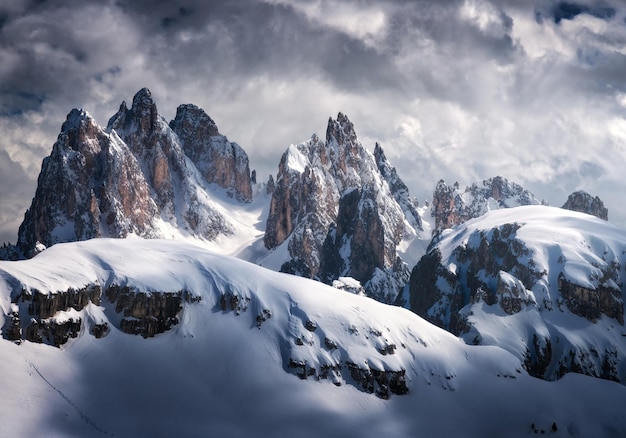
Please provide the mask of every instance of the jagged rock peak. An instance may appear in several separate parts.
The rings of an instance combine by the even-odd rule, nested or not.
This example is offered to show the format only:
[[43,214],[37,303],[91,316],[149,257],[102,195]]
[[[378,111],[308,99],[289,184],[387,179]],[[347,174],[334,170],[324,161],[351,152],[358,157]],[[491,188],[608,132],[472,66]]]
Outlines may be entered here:
[[252,199],[252,183],[248,157],[246,153],[237,143],[229,142],[227,138],[219,133],[216,123],[200,108],[191,104],[186,104],[178,107],[175,119],[170,122],[169,126],[178,137],[184,152],[193,162],[207,182],[216,184],[225,189],[228,195],[249,203]]
[[336,120],[329,118],[326,135],[326,143],[331,144],[335,140],[338,145],[343,145],[347,143],[353,143],[357,141],[357,136],[352,123],[345,114],[339,112]]
[[608,210],[604,205],[603,201],[597,196],[594,197],[588,193],[581,190],[570,194],[567,200],[561,208],[593,215],[604,220],[608,220]]
[[386,176],[379,169],[375,157],[359,143],[352,124],[344,114],[339,113],[337,120],[329,119],[326,142],[315,136],[300,144],[290,146],[281,159],[270,206],[264,240],[266,248],[273,249],[282,244],[287,245],[290,259],[281,266],[282,271],[313,278],[329,283],[341,276],[350,276],[361,282],[371,296],[386,302],[393,302],[399,289],[408,279],[408,266],[398,257],[397,248],[404,235],[417,235],[417,219],[411,215],[419,217],[404,185],[386,158],[379,163]]
[[78,129],[86,122],[90,123],[95,124],[93,118],[88,112],[81,108],[81,109],[74,108],[70,112],[66,117],[66,121],[62,124],[61,132],[67,132],[74,129]]
[[149,110],[156,109],[156,105],[152,99],[152,95],[149,89],[144,87],[136,93],[133,99],[132,107],[131,109],[135,112],[140,112],[143,110]]
[[24,256],[29,257],[36,253],[39,246],[47,247],[56,243],[81,240],[104,236],[122,237],[130,233],[150,236],[157,211],[136,159],[117,135],[107,134],[86,111],[74,109],[68,115],[50,155],[43,162],[35,195],[19,229],[17,247]]
[[157,107],[152,98],[152,94],[148,88],[143,88],[137,92],[133,98],[132,107],[128,109],[125,101],[122,102],[117,113],[110,118],[107,125],[107,132],[113,129],[117,131],[128,130],[132,127],[142,132],[149,132],[155,129],[159,117]]
[[204,110],[193,104],[183,104],[178,106],[175,118],[174,120],[170,122],[170,127],[176,131],[189,135],[194,132],[196,132],[201,128],[204,132],[200,133],[209,136],[214,136],[221,135],[215,122]]
[[[87,138],[96,136],[100,129],[93,117],[88,112],[83,109],[75,109],[71,110],[62,126],[58,139],[54,146],[56,147],[69,148],[76,150],[93,147],[85,141]],[[62,137],[69,137],[69,141],[62,141]]]
[[490,210],[514,207],[524,205],[548,205],[545,201],[538,199],[530,192],[518,184],[500,176],[473,183],[462,192],[457,181],[453,186],[447,186],[443,179],[438,182],[434,191],[431,209],[432,214],[435,219],[435,232],[461,224],[468,220],[481,216]]
[[[84,109],[74,109],[68,115],[50,155],[43,163],[35,195],[20,227],[16,247],[2,252],[14,257],[32,257],[38,250],[59,243],[102,237],[122,237],[133,234],[148,238],[164,236],[163,221],[185,233],[190,232],[197,237],[212,240],[219,234],[233,233],[232,225],[213,203],[206,190],[208,183],[216,183],[241,200],[249,201],[252,197],[248,159],[243,150],[220,134],[213,120],[200,109],[192,105],[184,105],[179,108],[177,121],[180,137],[158,113],[150,91],[145,87],[135,94],[131,108],[123,101],[115,115],[109,120],[107,130],[102,129]],[[188,166],[189,158],[197,167]]]

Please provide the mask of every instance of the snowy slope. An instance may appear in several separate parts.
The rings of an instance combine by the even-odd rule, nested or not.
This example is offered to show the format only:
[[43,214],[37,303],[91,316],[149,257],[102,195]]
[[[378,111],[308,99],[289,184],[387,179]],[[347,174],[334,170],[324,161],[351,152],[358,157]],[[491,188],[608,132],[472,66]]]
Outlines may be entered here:
[[548,379],[557,379],[569,370],[626,383],[626,330],[624,326],[624,270],[626,266],[626,231],[593,216],[546,206],[524,206],[509,209],[497,210],[442,233],[432,244],[428,253],[414,269],[411,282],[411,306],[413,310],[454,333],[458,334],[469,343],[501,346],[521,359],[532,374]]
[[[103,239],[55,245],[27,262],[0,262],[0,301],[5,327],[11,312],[19,312],[23,324],[28,324],[28,292],[45,294],[50,301],[69,289],[97,285],[104,291],[100,305],[91,302],[81,309],[54,314],[60,324],[68,318],[82,318],[79,333],[59,348],[25,341],[18,345],[6,340],[0,340],[0,425],[13,436],[345,436],[524,436],[557,427],[557,436],[624,436],[626,424],[621,414],[626,398],[625,386],[578,375],[569,375],[554,383],[528,377],[515,356],[497,347],[472,347],[404,309],[389,306],[309,280],[278,273],[183,242],[132,239]],[[184,291],[186,297],[173,328],[148,339],[119,331],[120,315],[106,296],[106,290],[116,285],[145,296]],[[368,390],[367,372],[376,377],[402,375],[407,391],[397,391],[384,400],[377,378],[373,393]],[[91,334],[95,324],[109,323],[110,332],[99,340]],[[334,366],[325,378],[320,378],[325,365]]]

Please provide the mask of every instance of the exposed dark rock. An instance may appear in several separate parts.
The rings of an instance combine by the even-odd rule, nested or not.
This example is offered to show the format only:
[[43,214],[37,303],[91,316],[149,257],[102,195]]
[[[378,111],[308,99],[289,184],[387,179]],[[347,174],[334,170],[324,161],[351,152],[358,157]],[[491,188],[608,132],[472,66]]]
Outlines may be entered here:
[[2,334],[3,338],[12,341],[21,341],[22,337],[22,333],[19,314],[17,311],[13,311],[6,315],[4,327],[2,329]]
[[595,289],[583,287],[567,280],[565,276],[561,273],[558,279],[558,288],[561,295],[564,299],[569,310],[573,313],[593,321],[597,320],[602,314],[618,320],[623,326],[624,322],[624,308],[621,289],[601,285]]
[[16,298],[25,301],[29,301],[28,310],[29,315],[33,316],[39,320],[50,318],[60,311],[65,311],[70,309],[81,310],[90,302],[99,305],[101,296],[101,287],[96,284],[92,285],[88,285],[81,289],[77,289],[69,288],[68,290],[45,294],[36,290],[28,291],[24,291]]
[[351,362],[347,362],[346,365],[350,373],[350,375],[357,385],[360,385],[365,392],[374,393],[384,399],[388,399],[390,394],[402,395],[407,393],[408,389],[405,378],[405,370],[393,371],[383,371],[370,368],[362,368]]
[[[612,346],[602,352],[591,342],[573,343],[550,322],[536,322],[541,320],[550,321],[550,312],[570,312],[594,324],[601,318],[612,318],[616,324],[624,325],[624,312],[622,286],[623,263],[617,258],[623,254],[612,255],[607,251],[596,256],[598,261],[590,262],[589,269],[579,267],[580,259],[568,260],[568,255],[556,244],[544,253],[538,252],[535,246],[527,246],[524,235],[519,232],[526,224],[520,223],[505,223],[491,228],[482,229],[478,226],[461,227],[455,232],[435,236],[428,250],[412,271],[409,288],[410,308],[419,315],[463,338],[469,343],[480,344],[484,341],[481,331],[483,321],[474,314],[497,314],[501,318],[527,310],[531,314],[537,314],[537,321],[528,325],[529,332],[510,333],[526,343],[526,354],[520,358],[530,375],[549,380],[558,379],[568,372],[576,372],[607,379],[626,382],[626,375],[619,375],[619,368],[624,359],[612,353]],[[445,260],[440,248],[446,248]],[[588,278],[581,280],[580,273],[584,273]],[[537,327],[544,327],[538,332],[531,332]],[[579,281],[586,281],[585,286],[580,286]],[[544,260],[548,253],[552,260]]]
[[236,143],[229,142],[227,138],[218,132],[217,124],[201,109],[194,105],[188,104],[178,106],[175,119],[170,122],[170,126],[180,139],[184,152],[193,162],[209,183],[214,183],[227,190],[228,195],[249,203],[252,199],[251,178],[248,157],[244,150]]
[[569,196],[562,208],[592,215],[604,220],[608,220],[608,210],[604,205],[603,201],[597,196],[595,197],[584,191],[578,191],[569,195]]
[[27,327],[25,339],[31,342],[41,343],[45,342],[57,347],[63,345],[71,338],[76,338],[80,331],[82,322],[81,318],[70,318],[62,322],[56,321],[51,318],[38,321],[33,318]]
[[[17,309],[9,314],[2,332],[5,339],[16,341],[23,339],[33,342],[44,342],[56,346],[63,345],[70,338],[76,337],[81,329],[83,321],[74,311],[81,311],[90,303],[101,305],[102,290],[99,284],[91,284],[79,289],[70,288],[64,291],[43,293],[36,290],[17,289],[12,295],[13,306]],[[174,292],[142,292],[115,285],[106,288],[105,294],[110,302],[115,305],[115,311],[123,315],[119,328],[126,333],[139,334],[145,337],[150,337],[163,332],[178,324],[183,302],[195,302],[199,300],[184,291]],[[90,325],[90,333],[97,338],[105,337],[110,331],[108,322],[93,320]],[[267,319],[272,315],[264,314]]]
[[104,337],[110,332],[110,328],[108,324],[109,323],[103,322],[105,323],[98,324],[94,324],[91,329],[90,333],[96,338],[98,339]]
[[125,236],[130,232],[142,235],[149,234],[158,209],[150,196],[150,190],[143,177],[138,162],[117,136],[108,134],[97,125],[92,117],[83,110],[72,110],[63,126],[50,156],[44,159],[38,181],[36,193],[19,229],[17,246],[26,257],[34,256],[36,245],[41,244],[47,247],[60,242],[83,240],[103,236]]
[[140,335],[145,338],[150,337],[168,330],[179,322],[178,316],[182,309],[183,300],[186,294],[182,291],[176,292],[142,292],[132,291],[127,287],[111,286],[106,291],[107,299],[116,305],[115,309],[117,313],[122,313],[124,317],[120,323],[120,329],[126,333]]

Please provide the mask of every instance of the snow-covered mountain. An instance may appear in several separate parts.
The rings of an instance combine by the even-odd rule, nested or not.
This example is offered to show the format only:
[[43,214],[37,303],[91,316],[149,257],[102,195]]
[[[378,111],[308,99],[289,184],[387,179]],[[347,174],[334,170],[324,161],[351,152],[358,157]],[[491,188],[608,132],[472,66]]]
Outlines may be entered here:
[[624,326],[624,270],[626,266],[626,231],[593,216],[545,206],[527,206],[494,211],[449,230],[445,230],[432,242],[428,252],[412,271],[410,286],[410,307],[418,314],[458,335],[469,344],[496,345],[514,354],[532,375],[551,380],[559,378],[571,371],[626,383],[626,330]]
[[[49,157],[44,160],[35,196],[20,228],[18,245],[0,247],[0,258],[35,257],[21,262],[0,262],[0,373],[6,380],[0,395],[0,420],[17,435],[83,436],[87,435],[350,436],[519,436],[544,433],[577,436],[626,436],[626,425],[619,414],[626,398],[626,336],[623,307],[626,231],[609,224],[603,202],[583,192],[574,192],[563,207],[604,218],[548,207],[524,188],[499,176],[473,184],[464,190],[438,182],[431,203],[419,206],[377,143],[372,154],[360,144],[351,121],[342,113],[329,121],[324,141],[316,136],[288,148],[281,158],[276,177],[257,185],[245,151],[220,133],[214,121],[201,109],[191,104],[179,106],[174,120],[168,123],[160,116],[147,88],[137,92],[129,109],[124,102],[104,129],[84,110],[71,110]],[[364,296],[408,306],[416,313],[372,301]],[[38,421],[25,421],[26,412]]]
[[340,277],[351,277],[361,282],[368,295],[384,302],[393,302],[408,279],[410,267],[398,254],[398,247],[404,238],[414,238],[423,231],[420,217],[417,212],[417,202],[409,196],[408,190],[386,158],[380,146],[376,145],[375,156],[362,146],[348,117],[339,112],[337,119],[329,119],[325,141],[315,135],[305,142],[290,146],[281,159],[277,176],[274,184],[264,240],[265,245],[272,253],[263,264],[288,272],[330,283]]
[[292,275],[280,274],[179,240],[101,239],[55,245],[30,260],[0,263],[0,301],[3,335],[15,341],[0,340],[2,387],[0,401],[0,424],[13,436],[293,436],[394,437],[421,436],[525,436],[539,432],[561,436],[624,436],[626,427],[621,414],[626,400],[626,386],[578,375],[569,375],[554,383],[532,378],[524,371],[519,358],[499,347],[469,346],[411,312]]
[[159,115],[149,90],[144,88],[135,95],[130,110],[124,101],[103,130],[85,110],[72,110],[62,128],[51,154],[43,163],[35,196],[20,228],[17,246],[18,252],[27,257],[55,243],[82,240],[97,237],[123,237],[132,234],[150,238],[191,236],[210,241],[221,235],[234,234],[238,222],[231,218],[216,187],[221,187],[229,196],[250,203],[252,195],[248,158],[243,149],[220,134],[213,120],[200,109],[192,105],[182,105],[170,125]]
[[509,208],[524,205],[548,205],[545,201],[537,199],[531,192],[525,189],[518,184],[500,176],[473,183],[461,192],[458,182],[449,187],[442,179],[438,182],[433,193],[433,198],[431,208],[431,214],[434,219],[434,233],[439,232],[444,229],[453,227],[473,218],[477,218],[492,210],[504,208]]

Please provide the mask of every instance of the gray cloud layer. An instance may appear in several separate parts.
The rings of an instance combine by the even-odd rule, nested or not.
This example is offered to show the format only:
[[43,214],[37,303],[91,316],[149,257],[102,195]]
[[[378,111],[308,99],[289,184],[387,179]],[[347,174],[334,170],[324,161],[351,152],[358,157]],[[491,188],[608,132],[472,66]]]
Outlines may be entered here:
[[151,90],[161,113],[171,120],[179,103],[196,103],[215,119],[221,131],[246,149],[261,179],[276,171],[280,155],[290,143],[301,142],[314,132],[324,133],[326,119],[341,110],[350,116],[363,143],[370,148],[378,140],[415,196],[427,200],[438,178],[465,184],[499,174],[516,181],[558,206],[572,190],[583,189],[603,197],[615,222],[626,223],[626,209],[621,201],[626,185],[622,170],[626,162],[626,8],[620,1],[432,0],[406,1],[329,0],[151,1],[36,1],[14,0],[0,6],[0,241],[15,241],[17,227],[32,198],[41,161],[49,152],[67,112],[74,107],[84,107],[103,125],[122,102],[146,85]]

